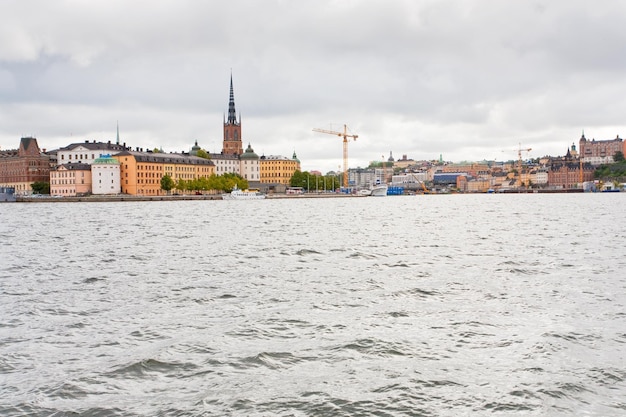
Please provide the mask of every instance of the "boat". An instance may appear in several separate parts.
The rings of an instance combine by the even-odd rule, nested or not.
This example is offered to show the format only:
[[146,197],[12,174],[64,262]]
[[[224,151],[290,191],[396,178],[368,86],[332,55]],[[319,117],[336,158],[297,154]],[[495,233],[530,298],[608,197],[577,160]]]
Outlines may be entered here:
[[0,202],[15,202],[16,200],[15,192],[15,188],[13,187],[0,187]]
[[265,199],[266,196],[258,190],[242,190],[235,186],[231,192],[222,194],[222,200],[256,200]]
[[386,184],[374,184],[370,189],[370,194],[371,196],[380,197],[386,196],[388,191],[388,185]]

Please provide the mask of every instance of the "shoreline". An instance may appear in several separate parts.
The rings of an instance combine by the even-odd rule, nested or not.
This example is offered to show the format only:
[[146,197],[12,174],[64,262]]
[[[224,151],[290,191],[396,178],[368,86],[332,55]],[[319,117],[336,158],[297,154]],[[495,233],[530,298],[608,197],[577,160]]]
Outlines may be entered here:
[[[208,200],[223,201],[221,194],[208,194],[204,195],[181,195],[147,196],[125,195],[103,196],[76,196],[60,197],[44,196],[40,197],[24,196],[18,196],[14,202],[30,203],[47,202],[59,203],[66,202],[120,202],[175,201],[202,200]],[[509,190],[492,193],[426,193],[405,194],[406,196],[468,194],[472,195],[483,194],[537,194],[560,193],[584,193],[583,189],[562,189],[560,190]],[[308,193],[303,194],[267,194],[265,199],[298,199],[321,198],[363,198],[364,196],[340,193]]]

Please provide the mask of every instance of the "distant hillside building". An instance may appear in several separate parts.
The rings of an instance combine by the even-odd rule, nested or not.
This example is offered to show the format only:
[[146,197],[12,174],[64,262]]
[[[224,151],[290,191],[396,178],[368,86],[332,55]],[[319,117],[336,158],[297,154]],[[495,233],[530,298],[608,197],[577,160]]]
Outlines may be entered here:
[[29,194],[32,190],[31,185],[35,182],[49,182],[50,166],[50,160],[49,156],[40,150],[36,138],[30,137],[21,138],[19,149],[0,151],[0,186],[9,187],[13,187],[16,194]]
[[595,166],[614,162],[614,155],[618,152],[622,152],[622,154],[626,155],[626,143],[618,136],[612,140],[605,140],[597,141],[594,139],[588,141],[583,133],[579,141],[579,148],[578,152],[584,163],[589,163]]

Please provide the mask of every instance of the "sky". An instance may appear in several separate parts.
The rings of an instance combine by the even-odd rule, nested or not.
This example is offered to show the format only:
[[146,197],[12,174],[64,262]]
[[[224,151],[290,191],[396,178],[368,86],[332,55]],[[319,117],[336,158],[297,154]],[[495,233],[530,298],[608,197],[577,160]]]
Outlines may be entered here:
[[292,156],[295,150],[304,171],[332,171],[342,167],[342,137],[314,132],[313,127],[342,132],[344,123],[358,139],[349,143],[349,167],[362,167],[392,155],[396,159],[465,161],[517,159],[518,149],[531,149],[523,157],[560,156],[584,134],[588,139],[605,140],[626,136],[626,1],[616,0],[360,0],[208,0],[1,0],[0,5],[0,149],[16,149],[22,136],[35,136],[41,148],[50,150],[86,140],[115,141],[118,124],[121,142],[133,147],[160,148],[167,152],[189,151],[195,141],[208,152],[221,152],[224,115],[227,111],[231,73],[237,113],[241,115],[244,149],[249,143],[257,154]]

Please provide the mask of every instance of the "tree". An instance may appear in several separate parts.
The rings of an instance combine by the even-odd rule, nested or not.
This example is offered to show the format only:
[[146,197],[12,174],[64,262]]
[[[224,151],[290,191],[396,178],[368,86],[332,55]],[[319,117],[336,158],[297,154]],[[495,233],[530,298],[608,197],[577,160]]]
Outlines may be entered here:
[[207,151],[201,149],[197,151],[197,156],[201,158],[207,159],[211,159],[210,156]]
[[161,184],[161,189],[165,191],[166,191],[168,195],[169,193],[174,186],[175,185],[174,181],[170,175],[167,174],[162,177],[160,182]]
[[188,187],[188,183],[186,180],[182,179],[178,179],[178,180],[175,185],[175,188],[179,191],[183,191],[183,192],[189,189]]
[[31,186],[33,193],[38,194],[50,194],[50,184],[47,182],[39,181],[35,181]]
[[618,151],[614,154],[613,158],[615,163],[624,162],[625,160],[625,158],[623,152],[619,151]]

